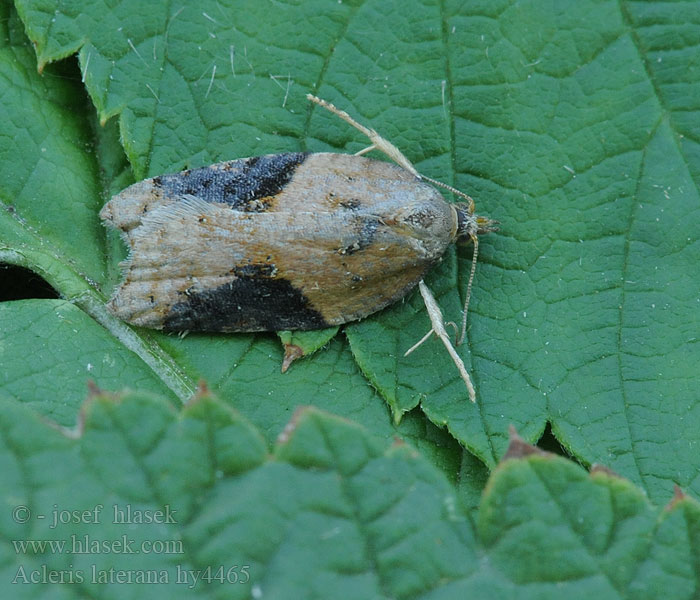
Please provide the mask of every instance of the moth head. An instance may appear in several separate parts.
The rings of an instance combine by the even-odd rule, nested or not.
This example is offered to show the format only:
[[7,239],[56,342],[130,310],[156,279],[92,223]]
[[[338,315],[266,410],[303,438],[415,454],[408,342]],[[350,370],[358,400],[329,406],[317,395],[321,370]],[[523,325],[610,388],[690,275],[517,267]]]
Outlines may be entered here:
[[462,203],[457,203],[452,205],[456,220],[456,228],[454,236],[457,242],[466,243],[473,241],[476,236],[486,233],[496,231],[498,222],[487,217],[475,215],[473,212],[473,205],[469,203],[466,202]]

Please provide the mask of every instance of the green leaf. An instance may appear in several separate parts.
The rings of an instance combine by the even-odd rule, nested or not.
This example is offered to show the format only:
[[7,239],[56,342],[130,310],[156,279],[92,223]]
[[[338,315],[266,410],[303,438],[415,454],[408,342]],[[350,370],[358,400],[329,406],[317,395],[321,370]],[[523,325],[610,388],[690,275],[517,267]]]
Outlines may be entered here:
[[[103,329],[98,347],[118,347],[125,369],[118,385],[113,371],[100,369],[91,376],[102,387],[169,388],[171,400],[189,398],[200,379],[252,420],[272,441],[297,405],[312,403],[354,418],[385,438],[397,432],[380,400],[386,401],[396,420],[416,406],[490,468],[507,447],[507,426],[513,423],[527,440],[537,440],[548,422],[564,448],[583,463],[604,462],[639,485],[657,502],[667,497],[673,483],[700,493],[698,441],[698,243],[698,70],[694,68],[700,6],[695,3],[531,2],[409,1],[271,3],[234,0],[178,5],[162,2],[115,4],[16,0],[21,25],[5,0],[2,5],[0,63],[4,115],[0,125],[0,229],[0,261],[30,267]],[[468,342],[459,349],[476,383],[477,403],[471,406],[452,362],[434,338],[407,358],[402,354],[429,329],[418,295],[345,330],[353,356],[341,339],[280,375],[281,350],[272,335],[190,335],[184,340],[126,327],[103,310],[124,253],[105,234],[96,213],[108,195],[127,182],[112,130],[98,136],[83,89],[96,108],[99,122],[117,116],[121,141],[136,178],[237,157],[299,149],[355,152],[367,142],[333,116],[312,109],[303,96],[311,90],[345,109],[397,145],[421,172],[463,189],[476,199],[478,213],[500,220],[500,231],[482,237],[469,319]],[[101,356],[71,353],[62,342],[39,337],[31,325],[13,334],[12,351],[31,356],[37,344],[51,343],[56,363],[42,362],[42,389],[70,390],[69,405],[55,415],[65,424],[86,375],[83,364],[101,365]],[[427,279],[448,320],[459,321],[472,257],[469,247],[452,249]],[[452,469],[463,462],[458,448],[443,435],[444,450],[427,438],[436,436],[413,411],[408,429],[419,433],[437,463]],[[39,372],[25,380],[3,374],[2,393],[35,403]],[[35,74],[31,47],[21,35],[22,25],[34,46],[43,75]],[[19,318],[22,302],[8,306],[7,323]],[[69,62],[49,63],[78,52],[79,72]],[[63,305],[34,304],[38,316]]]
[[[116,598],[224,598],[553,598],[691,598],[698,584],[697,543],[700,538],[700,504],[680,493],[665,509],[654,508],[631,483],[600,470],[589,474],[577,465],[514,440],[508,458],[494,470],[473,523],[442,472],[405,443],[388,444],[354,424],[311,408],[298,411],[269,456],[264,438],[240,416],[203,392],[178,414],[166,400],[142,394],[94,394],[84,406],[76,429],[52,427],[22,404],[7,401],[0,406],[0,480],[4,508],[0,518],[3,597]],[[49,576],[67,585],[48,584]]]
[[[0,345],[0,364],[4,365],[0,378],[2,394],[32,406],[39,412],[61,423],[68,424],[75,421],[76,408],[82,404],[86,391],[86,381],[95,379],[108,389],[121,389],[124,385],[124,374],[129,373],[128,385],[132,388],[166,394],[170,391],[151,369],[133,353],[125,352],[116,339],[105,334],[104,329],[76,306],[61,300],[28,300],[24,301],[0,303],[0,326],[5,342]],[[30,339],[34,341],[31,359],[17,348],[27,347]],[[60,394],[55,394],[58,387]]]

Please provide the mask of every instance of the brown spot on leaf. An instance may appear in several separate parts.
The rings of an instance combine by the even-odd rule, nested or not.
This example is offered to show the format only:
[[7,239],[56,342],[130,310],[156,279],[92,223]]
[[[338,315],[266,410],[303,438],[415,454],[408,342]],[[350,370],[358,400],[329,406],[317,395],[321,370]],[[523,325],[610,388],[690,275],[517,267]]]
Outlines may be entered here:
[[501,460],[501,462],[511,459],[515,459],[524,458],[531,455],[552,456],[550,453],[546,452],[535,446],[526,442],[524,439],[519,436],[515,428],[511,425],[509,428],[510,443],[506,452]]
[[287,371],[293,362],[304,356],[304,351],[300,346],[293,344],[285,344],[284,347],[285,352],[281,368],[281,372],[284,373]]
[[598,473],[602,473],[611,477],[622,479],[622,477],[614,471],[608,467],[602,464],[594,463],[591,467],[589,471],[591,475]]

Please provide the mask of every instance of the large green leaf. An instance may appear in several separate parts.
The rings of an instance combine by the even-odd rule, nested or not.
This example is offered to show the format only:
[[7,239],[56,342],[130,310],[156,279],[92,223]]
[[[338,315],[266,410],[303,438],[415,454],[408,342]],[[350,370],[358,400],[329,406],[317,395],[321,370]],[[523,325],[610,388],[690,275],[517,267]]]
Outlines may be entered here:
[[[27,266],[43,276],[93,324],[72,332],[86,344],[44,335],[52,313],[57,332],[66,309],[61,302],[12,303],[4,307],[4,323],[27,323],[2,340],[0,362],[10,354],[34,355],[38,342],[52,348],[41,367],[2,373],[2,390],[23,401],[48,404],[41,389],[71,390],[68,408],[52,411],[62,419],[78,409],[75,392],[88,376],[106,387],[169,388],[173,398],[188,399],[200,377],[273,438],[299,403],[311,402],[361,421],[383,436],[394,433],[380,396],[397,417],[417,405],[490,467],[504,451],[510,422],[533,441],[549,421],[560,442],[583,463],[604,462],[639,485],[656,501],[666,498],[674,482],[700,493],[698,441],[698,260],[698,76],[696,47],[700,34],[700,5],[695,3],[533,2],[280,2],[116,3],[17,0],[16,5],[43,71],[37,76],[31,53],[5,0],[0,71],[3,83],[0,159],[0,199],[9,210],[0,215],[0,260]],[[418,295],[346,330],[353,356],[342,339],[278,375],[282,352],[273,335],[167,337],[126,327],[104,312],[102,303],[113,287],[119,253],[98,222],[97,211],[107,195],[125,185],[113,130],[98,136],[83,88],[96,107],[100,122],[118,115],[120,137],[136,178],[237,157],[290,150],[360,150],[367,142],[334,117],[312,110],[303,95],[311,90],[346,109],[393,141],[425,174],[455,185],[476,197],[478,211],[501,221],[501,232],[482,237],[467,343],[460,348],[477,385],[477,403],[473,405],[443,348],[433,339],[406,359],[402,355],[429,327]],[[448,319],[459,320],[470,264],[470,249],[452,249],[428,279]],[[80,73],[49,63],[78,52]],[[435,460],[456,468],[459,455],[452,446]],[[435,435],[412,413],[417,440]]]
[[6,401],[0,408],[1,481],[4,492],[0,521],[1,593],[3,598],[259,598],[505,598],[509,599],[584,598],[692,598],[700,581],[696,551],[700,536],[700,505],[680,494],[666,509],[653,508],[632,483],[599,470],[590,475],[578,466],[513,440],[508,460],[499,465],[490,478],[475,522],[467,515],[445,475],[405,444],[387,444],[347,421],[308,408],[297,413],[269,456],[262,436],[242,418],[204,393],[177,415],[166,401],[138,394],[115,397],[97,393],[87,401],[77,428],[60,431],[47,425],[21,404]]

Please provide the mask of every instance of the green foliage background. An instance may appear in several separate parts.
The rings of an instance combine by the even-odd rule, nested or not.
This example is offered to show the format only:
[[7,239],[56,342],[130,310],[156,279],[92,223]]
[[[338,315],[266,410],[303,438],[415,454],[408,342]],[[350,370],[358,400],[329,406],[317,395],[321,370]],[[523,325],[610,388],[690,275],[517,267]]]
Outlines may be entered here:
[[[0,432],[4,507],[0,516],[4,586],[23,564],[68,570],[69,557],[55,553],[19,554],[11,540],[56,536],[36,519],[20,526],[10,512],[20,504],[48,514],[54,504],[78,509],[127,502],[149,507],[177,504],[184,519],[177,528],[138,529],[138,536],[164,535],[186,541],[186,557],[103,555],[82,558],[123,569],[251,563],[253,578],[247,585],[149,586],[155,594],[248,597],[258,589],[270,597],[463,597],[468,590],[498,597],[547,597],[569,587],[573,596],[636,597],[673,588],[679,598],[697,594],[697,505],[680,498],[666,511],[675,484],[697,497],[700,424],[698,383],[700,109],[700,4],[689,2],[326,1],[286,2],[223,0],[192,3],[1,0],[0,16],[0,262],[27,267],[48,281],[63,299],[0,302]],[[474,195],[479,212],[501,221],[500,232],[483,237],[471,308],[468,343],[459,348],[478,387],[474,406],[439,342],[432,340],[405,360],[402,353],[429,328],[418,294],[334,336],[304,338],[305,345],[328,345],[280,375],[282,348],[275,335],[190,335],[183,339],[128,327],[105,312],[104,302],[119,278],[120,241],[101,226],[97,213],[108,197],[136,179],[233,158],[293,150],[355,152],[366,144],[354,130],[307,104],[308,90],[339,105],[395,143],[425,173]],[[602,462],[632,483],[539,455],[504,463],[486,478],[507,448],[509,424],[534,443],[548,424],[565,450],[583,466]],[[428,280],[448,318],[458,318],[471,262],[469,248],[452,248]],[[144,593],[140,586],[79,584],[47,587],[7,584],[11,594],[123,598]],[[290,441],[274,443],[301,405],[311,405],[359,424],[348,424],[315,410],[299,413]],[[88,379],[105,391],[136,390],[123,399],[97,394],[85,405]],[[120,535],[121,529],[80,524],[94,536]],[[180,412],[202,379],[211,391]]]

